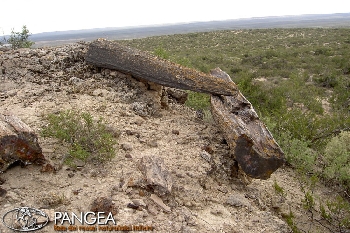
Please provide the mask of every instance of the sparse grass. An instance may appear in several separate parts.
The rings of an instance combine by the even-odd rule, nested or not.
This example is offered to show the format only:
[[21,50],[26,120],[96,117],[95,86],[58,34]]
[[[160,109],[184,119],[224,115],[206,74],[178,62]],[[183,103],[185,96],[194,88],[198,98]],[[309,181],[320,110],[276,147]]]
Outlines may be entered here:
[[284,216],[284,218],[287,223],[291,229],[293,233],[299,233],[301,232],[298,228],[294,221],[295,216],[294,215],[290,210],[290,213],[289,214]]
[[273,186],[276,193],[277,194],[283,197],[286,195],[286,194],[283,188],[279,185],[278,184],[276,180],[274,180],[274,182]]
[[57,207],[61,205],[67,205],[71,202],[70,201],[64,194],[65,193],[60,193],[52,191],[49,192],[37,199],[39,201],[46,206],[51,207]]
[[345,232],[347,231],[345,230],[350,228],[350,204],[342,198],[343,197],[338,196],[335,201],[328,201],[327,199],[326,204],[327,208],[326,208],[321,204],[320,208],[321,210],[321,216],[331,224],[332,224],[337,227],[338,231],[341,232]]
[[49,114],[47,118],[49,124],[41,130],[41,135],[45,137],[53,137],[70,144],[70,156],[66,158],[66,163],[71,166],[74,166],[74,159],[78,159],[83,161],[92,160],[104,161],[113,158],[115,155],[115,151],[114,146],[117,142],[113,136],[112,132],[108,131],[106,126],[102,118],[96,121],[93,118],[89,113],[72,111],[73,110],[68,110],[58,113],[60,114]]

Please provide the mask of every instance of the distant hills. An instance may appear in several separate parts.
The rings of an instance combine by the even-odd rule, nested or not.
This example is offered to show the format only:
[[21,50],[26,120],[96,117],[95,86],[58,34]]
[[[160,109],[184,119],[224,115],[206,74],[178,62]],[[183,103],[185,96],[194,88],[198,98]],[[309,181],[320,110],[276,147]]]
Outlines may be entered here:
[[112,40],[130,39],[147,37],[152,36],[176,34],[181,34],[195,32],[202,32],[218,30],[252,29],[279,28],[311,28],[320,27],[324,28],[335,27],[350,27],[350,13],[339,13],[337,14],[323,14],[307,15],[285,16],[277,16],[239,19],[219,21],[197,22],[184,23],[161,25],[126,27],[104,28],[66,31],[40,33],[31,35],[30,39],[35,42],[35,47],[48,46],[52,46],[80,41],[91,41],[98,38],[104,38]]

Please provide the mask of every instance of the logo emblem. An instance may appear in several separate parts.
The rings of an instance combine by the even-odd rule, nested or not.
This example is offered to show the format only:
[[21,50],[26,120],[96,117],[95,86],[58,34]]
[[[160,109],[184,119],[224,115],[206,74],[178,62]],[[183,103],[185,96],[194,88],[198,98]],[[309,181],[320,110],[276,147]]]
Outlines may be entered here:
[[44,212],[40,210],[34,208],[26,207],[19,207],[21,208],[16,208],[5,213],[3,217],[3,222],[6,227],[13,230],[23,232],[34,231],[42,228],[48,223],[49,219],[48,215]]

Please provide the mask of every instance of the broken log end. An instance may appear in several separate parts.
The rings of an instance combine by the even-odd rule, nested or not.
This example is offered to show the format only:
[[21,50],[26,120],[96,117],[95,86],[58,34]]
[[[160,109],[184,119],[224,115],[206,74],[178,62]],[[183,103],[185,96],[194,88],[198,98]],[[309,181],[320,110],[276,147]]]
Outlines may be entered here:
[[30,127],[28,126],[17,117],[13,115],[6,115],[0,114],[0,171],[4,171],[12,164],[18,161],[20,161],[25,164],[30,163],[35,163],[42,164],[45,160],[42,150],[38,143],[38,139],[36,135]]
[[[264,179],[268,179],[272,173],[285,163],[284,154],[272,135],[263,122],[259,118],[250,102],[238,91],[236,96],[229,96],[221,95],[217,96],[211,95],[211,109],[213,118],[222,132],[236,160],[243,171],[249,176],[253,178]],[[217,77],[228,81],[231,80],[228,74],[218,68],[211,71],[211,74]]]
[[251,177],[261,179],[266,179],[270,178],[271,174],[277,170],[281,166],[285,163],[285,158],[284,160],[283,153],[278,146],[271,150],[265,150],[265,154],[262,154],[254,148],[253,140],[246,135],[240,135],[236,141],[236,146],[234,150],[235,158],[244,172]]

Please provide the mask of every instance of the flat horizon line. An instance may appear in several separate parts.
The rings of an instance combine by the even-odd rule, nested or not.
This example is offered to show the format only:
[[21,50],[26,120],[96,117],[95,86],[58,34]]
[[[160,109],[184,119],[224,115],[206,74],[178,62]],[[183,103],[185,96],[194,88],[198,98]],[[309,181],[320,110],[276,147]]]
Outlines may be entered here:
[[[215,20],[190,21],[184,22],[186,21],[170,23],[149,24],[133,25],[128,26],[106,27],[89,28],[75,29],[68,30],[48,31],[36,33],[32,33],[32,35],[37,35],[51,33],[75,33],[81,31],[95,31],[102,30],[106,31],[110,30],[127,29],[132,29],[152,27],[173,26],[191,24],[200,23],[221,22],[236,21],[253,20],[262,19],[285,18],[301,17],[320,16],[329,16],[334,15],[332,16],[341,15],[349,15],[350,17],[350,12],[346,12],[348,13],[344,13],[310,14],[306,14],[284,15],[262,16],[253,17],[233,18],[229,19]],[[10,35],[6,35],[4,36],[8,36]]]

